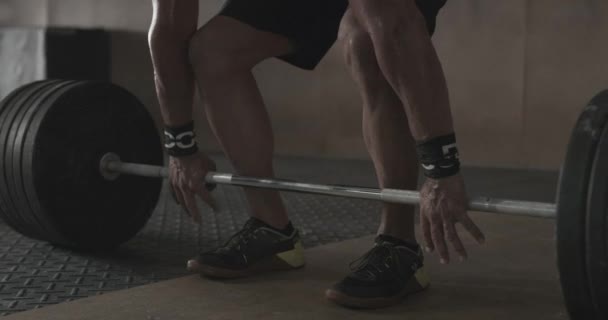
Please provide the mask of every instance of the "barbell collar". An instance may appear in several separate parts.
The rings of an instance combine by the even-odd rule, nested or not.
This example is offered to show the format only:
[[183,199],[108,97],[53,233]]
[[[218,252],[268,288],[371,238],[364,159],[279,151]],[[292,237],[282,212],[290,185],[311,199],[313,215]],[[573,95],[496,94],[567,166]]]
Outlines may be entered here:
[[[255,178],[223,173],[209,172],[204,181],[210,184],[222,184],[246,187],[252,187],[333,196],[381,201],[394,203],[415,205],[420,203],[420,193],[415,191],[392,189],[381,189],[346,186],[316,184],[277,179],[267,179]],[[476,197],[469,199],[468,210],[547,218],[556,218],[556,206],[552,203],[521,201],[482,197]],[[147,177],[162,178],[169,178],[169,168],[150,165],[121,162],[118,156],[114,154],[105,154],[100,163],[102,175],[108,179],[113,179],[117,178],[116,174],[127,174]]]

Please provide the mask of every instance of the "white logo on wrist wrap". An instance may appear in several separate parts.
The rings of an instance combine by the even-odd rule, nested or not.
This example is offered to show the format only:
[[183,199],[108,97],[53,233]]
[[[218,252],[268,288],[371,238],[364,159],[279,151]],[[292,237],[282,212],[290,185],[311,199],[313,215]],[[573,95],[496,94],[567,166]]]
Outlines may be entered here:
[[[456,144],[454,143],[452,144],[446,145],[442,147],[442,149],[444,156],[449,156],[452,152],[455,159],[459,159],[459,155],[456,150]],[[421,164],[422,168],[426,170],[433,170],[437,168],[437,166],[433,164]],[[446,165],[439,165],[439,168],[446,169],[452,168],[456,165],[454,164],[450,164]]]
[[[169,149],[176,147],[180,148],[181,149],[186,149],[191,148],[196,144],[195,139],[194,140],[195,135],[193,131],[184,132],[176,136],[174,136],[170,133],[165,131],[164,134],[167,138],[167,141],[164,146]],[[185,138],[190,138],[190,143],[186,144],[184,144],[181,140]]]

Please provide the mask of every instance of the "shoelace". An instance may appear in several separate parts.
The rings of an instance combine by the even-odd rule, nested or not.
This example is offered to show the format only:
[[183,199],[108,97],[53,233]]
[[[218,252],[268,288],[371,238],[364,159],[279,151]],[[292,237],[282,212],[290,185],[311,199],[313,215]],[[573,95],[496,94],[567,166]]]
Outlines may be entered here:
[[249,220],[240,231],[233,235],[226,243],[221,249],[228,250],[235,250],[239,251],[246,247],[247,243],[253,239],[258,239],[255,230],[257,229],[254,225],[254,220]]
[[403,280],[404,274],[399,270],[403,270],[403,264],[399,255],[399,250],[394,245],[384,242],[382,242],[377,244],[369,251],[366,254],[350,263],[349,267],[354,274],[365,275],[372,279],[376,279],[377,275],[391,269],[391,264],[395,264],[394,266],[396,271],[395,273],[398,279]]

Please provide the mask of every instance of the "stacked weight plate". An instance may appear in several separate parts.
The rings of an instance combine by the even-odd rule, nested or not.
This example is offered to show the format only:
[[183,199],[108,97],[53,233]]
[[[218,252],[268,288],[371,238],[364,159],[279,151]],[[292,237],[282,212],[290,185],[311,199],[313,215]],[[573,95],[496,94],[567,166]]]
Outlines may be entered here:
[[31,92],[36,92],[43,88],[53,84],[45,82],[36,82],[24,86],[14,91],[0,103],[0,147],[0,187],[1,209],[3,217],[10,226],[24,235],[47,238],[48,236],[43,227],[33,214],[29,212],[23,212],[25,208],[21,207],[19,201],[20,195],[15,196],[16,188],[15,189],[12,168],[12,150],[14,139],[11,139],[10,134],[14,127],[18,126],[23,118],[28,106],[27,101],[34,96]]
[[602,116],[604,121],[603,130],[594,132],[599,139],[591,171],[588,190],[585,232],[587,274],[590,290],[596,309],[596,319],[608,319],[608,90],[594,98],[593,104],[606,111],[598,119]]
[[564,298],[572,320],[600,320],[608,319],[607,297],[608,283],[607,284],[608,264],[606,257],[608,237],[607,217],[608,211],[607,175],[608,169],[608,91],[604,91],[594,97],[580,115],[571,136],[561,174],[558,193],[557,232],[557,247],[558,265]]
[[104,153],[113,152],[130,161],[162,165],[162,153],[156,128],[145,107],[132,95],[120,87],[105,83],[48,80],[33,83],[18,89],[0,103],[0,140],[2,144],[0,166],[2,170],[0,177],[0,216],[12,227],[25,235],[65,246],[84,249],[105,249],[114,247],[134,236],[145,224],[158,201],[162,180],[133,177],[121,177],[115,181],[106,181],[99,173],[99,160]]

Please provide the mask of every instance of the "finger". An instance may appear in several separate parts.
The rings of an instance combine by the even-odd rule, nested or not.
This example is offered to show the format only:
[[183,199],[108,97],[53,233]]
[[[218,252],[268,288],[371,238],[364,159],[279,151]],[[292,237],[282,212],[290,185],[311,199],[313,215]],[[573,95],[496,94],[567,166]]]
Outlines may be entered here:
[[172,193],[177,204],[181,206],[185,205],[184,204],[183,196],[182,193],[177,185],[172,183],[171,186]]
[[198,193],[199,197],[214,211],[218,211],[218,207],[216,202],[214,198],[212,196],[206,189],[202,188],[198,191]]
[[464,261],[468,256],[465,248],[458,234],[454,223],[444,223],[444,232],[448,241],[451,243],[454,249],[457,253],[459,255],[460,261]]
[[194,195],[187,187],[182,189],[182,192],[186,209],[192,218],[195,222],[200,223],[200,216]]
[[195,180],[190,183],[190,188],[191,192],[198,195],[212,210],[217,211],[217,206],[215,201],[208,190],[206,185],[203,184],[198,182],[200,180]]
[[434,248],[433,241],[431,234],[430,224],[428,219],[425,215],[421,215],[421,220],[420,220],[423,237],[425,244],[425,251],[429,253],[433,252]]
[[473,237],[479,244],[481,244],[485,243],[485,236],[481,230],[473,221],[468,215],[466,215],[459,221],[463,226]]
[[431,234],[433,241],[435,247],[440,257],[440,261],[443,265],[449,263],[449,254],[443,230],[443,223],[442,219],[430,220],[431,224]]
[[179,204],[173,187],[171,185],[169,188],[170,195],[172,199],[173,199],[175,203]]
[[217,188],[217,184],[211,183],[205,183],[205,188],[206,188],[208,192],[212,192],[213,191]]

